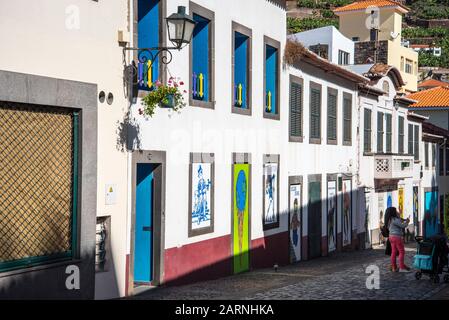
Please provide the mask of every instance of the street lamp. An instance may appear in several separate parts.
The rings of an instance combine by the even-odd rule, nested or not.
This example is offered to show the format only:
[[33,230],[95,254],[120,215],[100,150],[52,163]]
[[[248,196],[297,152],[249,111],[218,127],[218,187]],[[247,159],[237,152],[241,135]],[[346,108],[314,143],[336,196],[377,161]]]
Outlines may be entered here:
[[[168,65],[172,60],[172,54],[171,50],[181,50],[183,47],[191,42],[194,28],[196,24],[192,17],[186,14],[186,8],[183,6],[178,6],[178,12],[170,15],[166,19],[168,35],[169,39],[173,45],[172,47],[157,47],[145,48],[127,47],[123,48],[124,74],[124,79],[129,92],[128,96],[131,102],[137,97],[139,83],[145,82],[149,87],[149,82],[148,75],[152,73],[153,64],[159,56],[158,61],[164,65]],[[128,66],[126,60],[126,51],[137,52],[137,62],[133,60]]]
[[170,41],[174,44],[176,49],[181,49],[182,45],[190,43],[192,38],[193,32],[196,22],[190,16],[186,14],[186,8],[183,6],[178,6],[178,12],[173,14],[166,18],[168,34]]

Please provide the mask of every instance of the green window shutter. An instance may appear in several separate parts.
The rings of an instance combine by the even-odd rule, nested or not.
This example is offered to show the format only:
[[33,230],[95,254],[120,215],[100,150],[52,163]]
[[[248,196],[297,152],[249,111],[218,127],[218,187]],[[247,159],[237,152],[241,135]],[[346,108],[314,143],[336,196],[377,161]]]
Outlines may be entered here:
[[412,124],[408,124],[408,154],[413,154],[414,142],[414,133],[413,126]]
[[419,127],[420,126],[416,125],[414,127],[414,158],[415,160],[419,160]]
[[364,109],[364,152],[371,152],[371,110],[369,109]]
[[303,106],[302,97],[302,85],[295,82],[291,82],[290,91],[290,135],[294,137],[302,137],[302,104]]
[[391,153],[392,151],[392,115],[390,114],[386,114],[386,151],[387,153]]
[[402,154],[403,152],[404,154],[404,118],[400,116],[398,118],[398,153]]
[[337,95],[330,93],[328,95],[328,99],[327,103],[328,107],[327,114],[327,138],[330,140],[337,140]]
[[377,152],[379,153],[383,153],[383,148],[384,150],[383,144],[384,132],[384,128],[383,123],[384,115],[382,112],[378,112],[377,115]]
[[310,101],[310,138],[319,139],[321,138],[321,129],[320,122],[321,114],[320,116],[321,102],[321,90],[319,89],[311,88]]
[[351,142],[351,138],[352,132],[351,128],[352,124],[352,100],[348,98],[344,98],[343,107],[343,118],[344,116],[343,123],[343,141],[346,142]]

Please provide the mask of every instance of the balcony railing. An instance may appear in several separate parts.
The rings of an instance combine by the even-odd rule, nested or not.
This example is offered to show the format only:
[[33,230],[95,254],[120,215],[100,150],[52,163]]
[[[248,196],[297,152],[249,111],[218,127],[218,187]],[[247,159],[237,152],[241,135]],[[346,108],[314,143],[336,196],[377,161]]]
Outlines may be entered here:
[[413,155],[389,154],[376,154],[374,157],[374,179],[401,179],[408,178],[413,176],[413,169],[414,159]]

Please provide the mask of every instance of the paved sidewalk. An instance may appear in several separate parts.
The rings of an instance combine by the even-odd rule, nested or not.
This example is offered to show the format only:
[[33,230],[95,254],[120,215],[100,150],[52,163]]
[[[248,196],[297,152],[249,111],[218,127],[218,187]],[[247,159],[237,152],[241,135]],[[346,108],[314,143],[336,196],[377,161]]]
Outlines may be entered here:
[[[383,247],[376,249],[341,253],[333,257],[325,257],[279,268],[277,272],[272,269],[262,269],[216,280],[178,287],[163,287],[151,289],[129,299],[173,299],[190,300],[213,299],[227,300],[232,299],[254,299],[269,300],[284,299],[288,300],[297,299],[410,299],[431,299],[438,296],[440,300],[449,297],[442,294],[449,287],[446,283],[434,284],[425,276],[417,282],[414,277],[414,272],[406,273],[393,273],[388,271],[389,263],[389,257],[385,256]],[[379,267],[380,275],[379,289],[369,290],[366,286],[367,277],[366,268],[371,265]],[[406,263],[411,266],[415,248],[414,243],[407,246]]]

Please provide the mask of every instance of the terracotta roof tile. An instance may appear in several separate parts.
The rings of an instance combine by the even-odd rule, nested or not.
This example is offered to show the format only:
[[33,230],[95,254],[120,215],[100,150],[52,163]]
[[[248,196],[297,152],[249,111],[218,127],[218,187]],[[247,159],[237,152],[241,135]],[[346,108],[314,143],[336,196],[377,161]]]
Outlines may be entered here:
[[409,107],[414,108],[430,108],[434,107],[441,108],[449,108],[449,86],[439,86],[441,87],[430,88],[432,89],[425,90],[408,95],[407,98],[412,99],[418,101],[415,103],[410,105]]
[[449,83],[447,82],[440,81],[435,79],[429,79],[424,81],[419,84],[418,85],[419,88],[424,87],[432,87],[445,86],[449,86]]
[[349,11],[363,10],[371,6],[380,7],[391,7],[395,6],[399,7],[408,12],[409,10],[408,8],[399,3],[392,0],[365,0],[361,1],[358,1],[342,7],[332,10],[336,13],[342,12]]

